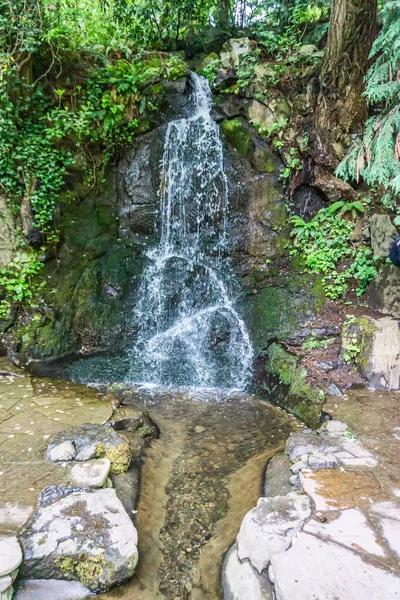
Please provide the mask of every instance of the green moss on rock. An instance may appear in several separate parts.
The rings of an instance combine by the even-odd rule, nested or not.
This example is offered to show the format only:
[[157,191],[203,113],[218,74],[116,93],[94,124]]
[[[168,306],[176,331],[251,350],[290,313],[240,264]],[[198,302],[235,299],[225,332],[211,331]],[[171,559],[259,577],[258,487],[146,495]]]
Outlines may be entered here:
[[104,457],[109,459],[111,464],[110,468],[110,472],[114,474],[121,474],[126,472],[130,465],[132,458],[132,452],[128,443],[124,444],[121,444],[117,446],[107,446],[104,444],[98,444],[96,448],[96,458],[102,458]]
[[279,378],[279,383],[285,386],[278,395],[273,398],[275,402],[310,425],[318,423],[319,416],[324,399],[324,394],[322,390],[313,388],[307,380],[307,371],[296,356],[291,355],[283,349],[281,345],[275,343],[271,345],[268,351],[268,360],[265,367],[267,373],[275,376]]
[[243,118],[238,117],[234,119],[225,119],[222,123],[222,129],[228,141],[237,151],[241,156],[245,157],[249,154],[251,142],[251,132],[248,130],[249,126]]

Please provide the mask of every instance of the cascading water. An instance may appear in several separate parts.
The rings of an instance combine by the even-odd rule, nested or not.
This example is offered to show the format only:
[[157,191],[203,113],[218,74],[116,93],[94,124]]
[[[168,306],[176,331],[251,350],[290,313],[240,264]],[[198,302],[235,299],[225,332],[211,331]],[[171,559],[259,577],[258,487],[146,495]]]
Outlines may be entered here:
[[229,258],[228,213],[228,197],[227,182],[223,167],[223,150],[218,127],[211,117],[211,93],[207,80],[196,74],[191,74],[192,116],[170,122],[167,130],[162,165],[160,190],[161,204],[161,234],[159,244],[147,253],[148,263],[143,274],[134,312],[134,319],[138,328],[137,340],[131,354],[130,381],[179,386],[216,387],[243,389],[249,379],[252,359],[252,348],[246,327],[235,307],[237,284]]

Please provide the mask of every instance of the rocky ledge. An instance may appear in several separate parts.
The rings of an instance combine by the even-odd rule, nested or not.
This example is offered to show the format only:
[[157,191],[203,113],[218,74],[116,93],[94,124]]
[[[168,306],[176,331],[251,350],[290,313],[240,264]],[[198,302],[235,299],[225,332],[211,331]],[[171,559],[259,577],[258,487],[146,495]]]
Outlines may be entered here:
[[319,430],[292,434],[288,440],[285,453],[274,457],[267,466],[264,494],[255,507],[244,516],[237,539],[225,556],[222,571],[223,600],[308,600],[312,598],[350,600],[363,600],[368,597],[376,599],[395,600],[400,596],[400,572],[398,566],[400,554],[400,505],[397,488],[382,485],[380,471],[386,471],[385,457],[371,452],[344,422],[330,420]]

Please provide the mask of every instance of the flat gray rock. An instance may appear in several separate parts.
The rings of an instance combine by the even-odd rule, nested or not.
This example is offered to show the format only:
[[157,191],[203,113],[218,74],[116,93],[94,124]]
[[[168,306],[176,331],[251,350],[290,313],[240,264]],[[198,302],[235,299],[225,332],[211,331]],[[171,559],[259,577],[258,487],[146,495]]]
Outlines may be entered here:
[[264,496],[268,496],[285,495],[293,490],[289,481],[291,474],[290,467],[290,463],[287,456],[283,453],[280,453],[272,458],[268,464],[265,475],[264,488]]
[[48,452],[47,457],[49,461],[55,462],[59,462],[70,461],[74,459],[77,453],[74,444],[70,441],[65,441],[55,446],[50,450]]
[[108,458],[103,458],[74,465],[71,470],[71,478],[72,484],[81,487],[103,487],[107,479],[110,469],[110,462]]
[[308,600],[312,599],[329,600],[362,600],[371,599],[398,600],[400,592],[400,578],[363,560],[358,554],[336,544],[322,540],[303,532],[297,538],[290,549],[285,552],[274,555],[271,560],[271,568],[275,582],[275,591],[277,600]]
[[388,544],[390,548],[399,559],[400,557],[400,522],[396,520],[388,518],[381,518],[380,522],[382,529],[383,535]]
[[224,559],[222,567],[222,578],[223,600],[273,600],[273,589],[268,579],[258,574],[252,567],[249,561],[240,561],[237,554],[237,547],[235,543],[227,553]]
[[22,555],[21,548],[16,537],[14,536],[0,536],[0,578],[8,575],[17,569],[20,565],[22,561]]
[[346,432],[349,428],[347,424],[337,420],[330,420],[328,421],[327,421],[324,428],[327,433],[335,434],[339,434],[339,435]]
[[306,523],[303,529],[304,532],[310,533],[328,541],[333,541],[351,549],[355,548],[363,552],[380,556],[384,556],[384,552],[382,548],[378,543],[374,532],[370,527],[366,518],[362,512],[358,509],[347,509],[337,515],[328,516],[329,520],[324,524],[314,518]]
[[237,539],[238,554],[239,560],[249,559],[253,567],[260,573],[267,568],[272,556],[287,549],[290,545],[294,536],[299,532],[304,522],[311,514],[311,507],[309,497],[292,491],[287,496],[278,496],[271,498],[260,498],[256,507],[250,510],[243,519]]
[[138,559],[136,530],[113,489],[101,489],[85,492],[73,493],[51,504],[37,508],[21,536],[24,553],[24,562],[22,568],[22,576],[26,578],[41,579],[72,579],[77,580],[96,593],[120,584],[131,578],[135,570]]
[[33,580],[21,581],[14,600],[77,600],[86,599],[91,593],[89,589],[84,587],[81,583],[75,581],[57,580]]

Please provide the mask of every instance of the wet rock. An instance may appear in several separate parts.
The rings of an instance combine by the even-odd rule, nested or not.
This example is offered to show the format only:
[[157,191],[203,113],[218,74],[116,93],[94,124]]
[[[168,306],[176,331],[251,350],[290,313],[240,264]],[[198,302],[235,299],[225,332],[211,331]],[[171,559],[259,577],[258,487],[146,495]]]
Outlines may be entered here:
[[313,186],[307,185],[303,185],[296,188],[293,197],[293,212],[298,215],[306,221],[310,221],[315,216],[319,210],[327,205],[327,200],[326,196]]
[[387,214],[373,214],[369,220],[370,224],[371,244],[373,250],[374,256],[378,256],[382,258],[387,258],[389,254],[390,248],[394,240],[398,236],[397,231],[391,220],[390,216]]
[[122,405],[115,410],[109,424],[116,431],[136,432],[141,438],[156,438],[159,434],[159,430],[156,424],[152,420],[147,412],[138,409],[132,405]]
[[331,469],[336,467],[339,461],[334,454],[324,453],[317,451],[310,456],[308,462],[309,466],[313,469]]
[[333,383],[332,383],[328,386],[327,390],[328,394],[332,396],[339,397],[343,397],[343,394],[337,385]]
[[235,543],[227,553],[224,559],[222,567],[222,577],[223,599],[226,600],[273,600],[273,589],[267,578],[258,574],[249,561],[240,561],[237,554],[237,547]]
[[109,459],[103,458],[74,465],[71,470],[71,479],[73,484],[80,487],[103,487],[107,479],[111,465]]
[[357,554],[348,549],[305,533],[301,533],[295,544],[286,552],[274,555],[271,561],[272,570],[275,581],[275,591],[277,600],[308,600],[312,598],[340,598],[340,600],[365,600],[365,598],[382,598],[383,589],[385,600],[397,600],[399,591],[399,578],[362,560]]
[[95,454],[96,458],[106,458],[110,460],[112,473],[125,472],[129,467],[132,455],[130,447],[126,439],[117,433],[111,428],[107,428],[101,425],[89,424],[85,424],[78,427],[66,430],[55,435],[49,442],[47,457],[54,448],[65,441],[70,442],[74,445],[77,451],[75,460],[85,461],[93,457],[93,448],[95,448]]
[[241,561],[248,559],[260,575],[267,567],[272,556],[287,549],[307,518],[311,515],[311,506],[308,497],[291,491],[288,495],[269,498],[260,498],[256,507],[249,511],[244,518],[237,538],[238,556]]
[[73,443],[69,441],[66,441],[54,447],[48,452],[47,459],[53,462],[57,462],[70,461],[74,459],[77,453],[76,449]]
[[[231,87],[236,83],[237,79],[238,79],[236,75],[230,73],[226,73],[220,72],[221,73],[217,73],[214,83],[214,87],[219,90],[223,90],[227,89]],[[229,114],[225,116],[235,116],[233,115],[229,115]]]
[[38,508],[22,533],[20,537],[24,552],[24,562],[22,573],[24,577],[42,579],[70,579],[77,580],[94,592],[100,592],[127,581],[134,573],[138,559],[137,544],[137,532],[113,489],[103,489],[89,492],[79,492],[68,496],[50,505]]
[[284,453],[280,453],[271,459],[266,469],[263,493],[264,496],[276,496],[280,495],[283,496],[292,491],[292,485],[290,482],[291,476],[290,463],[287,457]]
[[85,587],[79,582],[73,581],[46,579],[33,579],[20,582],[15,598],[15,600],[76,600],[85,599],[92,593],[89,589]]

